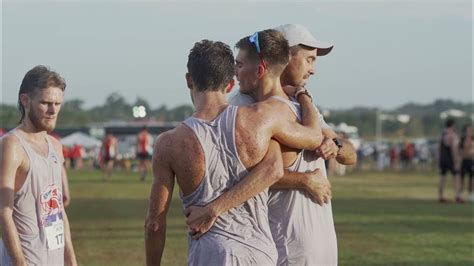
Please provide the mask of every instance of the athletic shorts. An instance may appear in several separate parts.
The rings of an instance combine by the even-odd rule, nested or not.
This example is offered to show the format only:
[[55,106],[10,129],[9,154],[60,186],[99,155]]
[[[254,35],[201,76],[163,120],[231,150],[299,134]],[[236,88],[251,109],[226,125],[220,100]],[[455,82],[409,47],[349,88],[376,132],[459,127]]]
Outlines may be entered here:
[[152,156],[150,156],[152,155],[146,152],[142,152],[144,153],[137,153],[137,158],[140,160],[150,160]]
[[104,162],[107,162],[115,160],[115,157],[112,157],[107,155],[105,156],[104,157]]
[[454,166],[454,163],[441,163],[439,166],[440,170],[440,174],[443,176],[447,174],[447,172],[451,172],[451,173],[453,176],[457,174],[457,172]]
[[472,178],[474,170],[474,164],[473,160],[468,159],[464,159],[462,160],[461,169],[461,178],[464,178],[464,176],[466,173]]

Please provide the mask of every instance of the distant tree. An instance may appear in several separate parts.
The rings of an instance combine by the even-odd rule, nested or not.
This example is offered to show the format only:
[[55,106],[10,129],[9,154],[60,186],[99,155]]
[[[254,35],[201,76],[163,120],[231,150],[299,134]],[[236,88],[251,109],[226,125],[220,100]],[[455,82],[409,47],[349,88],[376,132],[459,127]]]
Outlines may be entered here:
[[168,121],[182,121],[186,119],[187,117],[191,116],[194,111],[194,108],[188,105],[182,105],[170,110],[168,118]]
[[[74,99],[64,102],[58,121],[58,127],[85,126],[94,122],[103,122],[113,120],[133,120],[132,107],[136,105],[144,105],[147,111],[147,117],[160,121],[182,121],[195,111],[192,105],[181,105],[170,109],[165,105],[153,109],[145,98],[137,97],[134,103],[128,103],[124,97],[115,92],[107,97],[103,105],[94,107],[88,110],[84,109],[84,100]],[[395,117],[400,114],[408,114],[411,118],[408,123],[403,124],[396,120],[384,120],[382,124],[383,138],[420,137],[437,137],[442,129],[445,121],[440,118],[440,113],[450,109],[456,109],[466,112],[467,116],[456,119],[459,132],[463,124],[472,123],[471,117],[474,107],[473,102],[463,103],[447,100],[437,100],[429,104],[408,103],[392,110],[382,110],[382,113],[390,114]],[[355,107],[347,109],[330,110],[330,116],[325,117],[327,122],[337,124],[344,122],[359,129],[359,134],[362,138],[370,139],[375,137],[376,117],[376,108]],[[16,126],[19,119],[19,113],[15,105],[0,104],[0,127],[12,128]]]
[[12,105],[7,105],[1,104],[0,107],[0,127],[5,128],[11,128],[15,127],[18,123],[20,118],[20,114],[16,106]]
[[98,122],[106,121],[111,120],[128,120],[133,119],[132,112],[132,106],[126,102],[124,98],[119,94],[115,92],[107,97],[104,106],[95,107],[90,110],[90,115]]
[[132,105],[135,106],[144,106],[149,114],[152,110],[148,102],[145,98],[139,97],[138,96],[134,104]]
[[163,105],[158,108],[159,109],[151,110],[150,115],[152,117],[158,121],[168,121],[168,110],[166,106],[167,105]]
[[82,108],[83,100],[77,99],[74,99],[64,102],[61,108],[61,112],[58,118],[58,122],[57,127],[67,127],[86,126],[88,123],[93,122],[87,112]]

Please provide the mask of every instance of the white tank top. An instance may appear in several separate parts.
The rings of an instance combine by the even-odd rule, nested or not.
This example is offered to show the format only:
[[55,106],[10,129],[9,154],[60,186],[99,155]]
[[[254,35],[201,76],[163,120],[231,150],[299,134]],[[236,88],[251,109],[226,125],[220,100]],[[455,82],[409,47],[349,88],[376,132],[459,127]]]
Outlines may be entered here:
[[[267,265],[276,263],[276,250],[269,227],[267,202],[268,198],[268,189],[240,205],[220,215],[213,227],[198,240],[189,239],[189,249],[188,264],[193,265]],[[182,198],[185,208],[192,205],[206,205],[221,195],[232,187],[249,173],[239,158],[235,142],[235,122],[238,106],[229,106],[211,122],[204,121],[197,118],[191,117],[185,120],[184,124],[191,128],[197,137],[204,152],[205,160],[205,174],[198,188],[192,193]]]
[[[63,163],[51,143],[50,136],[46,137],[49,152],[46,158],[36,152],[26,140],[14,129],[10,132],[18,138],[30,161],[30,167],[23,185],[14,195],[13,214],[13,220],[19,236],[24,256],[28,265],[64,265],[64,243],[64,234],[60,235],[60,231],[63,219],[62,206],[62,167]],[[5,248],[3,241],[0,241],[0,265],[11,265],[11,259]]]

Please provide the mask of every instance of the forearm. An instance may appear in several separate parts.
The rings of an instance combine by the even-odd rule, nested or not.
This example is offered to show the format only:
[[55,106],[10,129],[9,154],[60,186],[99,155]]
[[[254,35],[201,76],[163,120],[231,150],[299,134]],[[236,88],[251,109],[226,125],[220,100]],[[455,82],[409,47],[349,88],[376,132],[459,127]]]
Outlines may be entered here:
[[65,250],[64,256],[65,261],[65,265],[77,265],[77,263],[75,254],[72,242],[72,239],[70,229],[69,221],[66,213],[63,209],[63,216],[64,230]]
[[275,166],[265,167],[257,166],[252,170],[248,176],[247,176],[233,187],[218,198],[209,204],[210,209],[213,210],[213,215],[217,216],[226,211],[241,204],[252,197],[258,194],[276,182],[282,175],[282,166],[280,166],[280,170],[272,169]]
[[[171,200],[174,186],[175,175],[171,168],[166,156],[169,153],[155,150],[153,157],[153,167],[154,181],[153,181],[150,193],[147,215],[145,222],[145,241],[146,261],[147,265],[160,265],[163,251],[164,251],[166,235],[166,220],[167,214]],[[156,148],[160,146],[161,141],[157,140]]]
[[275,141],[272,140],[267,153],[263,160],[252,169],[249,174],[233,187],[208,205],[210,208],[212,215],[215,217],[228,210],[241,204],[247,200],[261,192],[273,184],[283,176],[283,165],[281,151],[279,144]]
[[291,172],[285,169],[283,177],[280,179],[269,188],[272,189],[303,189],[306,187],[307,177],[305,173],[293,172]]
[[357,154],[355,149],[351,142],[346,139],[339,139],[342,143],[343,145],[339,150],[336,157],[336,161],[341,164],[346,165],[352,165],[356,163],[357,161]]
[[150,266],[161,265],[161,260],[164,249],[166,237],[166,226],[160,226],[161,228],[157,230],[154,230],[153,225],[147,225],[146,233],[145,237],[146,259],[146,264]]
[[313,132],[314,136],[313,135],[314,146],[317,147],[322,144],[323,137],[319,121],[319,113],[313,104],[309,96],[305,94],[300,94],[297,99],[300,104],[302,116],[301,122],[303,126],[310,128]]
[[301,124],[295,120],[284,120],[282,115],[277,113],[274,117],[276,121],[273,133],[273,137],[280,143],[285,146],[297,149],[314,150],[321,145],[323,138],[317,110],[310,100],[308,96],[304,94],[300,94],[298,98],[301,105],[302,119]]
[[0,219],[1,235],[3,242],[8,253],[11,258],[14,265],[26,265],[26,263],[17,231],[11,215],[6,214],[2,214]]

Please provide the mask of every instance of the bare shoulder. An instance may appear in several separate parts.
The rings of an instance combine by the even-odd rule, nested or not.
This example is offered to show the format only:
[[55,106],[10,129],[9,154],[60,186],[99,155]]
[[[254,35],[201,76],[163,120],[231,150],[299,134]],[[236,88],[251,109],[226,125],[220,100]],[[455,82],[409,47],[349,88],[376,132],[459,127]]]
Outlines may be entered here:
[[175,153],[178,151],[182,151],[181,148],[185,146],[185,142],[191,137],[192,132],[187,126],[181,125],[173,129],[160,134],[155,141],[154,149],[156,155],[170,155]]
[[293,112],[288,104],[278,99],[272,98],[270,98],[262,102],[262,107],[266,109],[268,112],[275,113],[290,115],[293,117]]
[[20,140],[14,135],[10,133],[8,133],[1,138],[0,139],[0,151],[2,155],[3,156],[14,155],[23,150]]
[[242,109],[243,113],[249,113],[255,116],[255,115],[259,117],[264,119],[273,118],[279,118],[277,119],[287,118],[292,120],[295,119],[295,116],[288,105],[280,100],[272,98],[267,99],[267,100],[249,105],[243,111]]
[[[11,167],[16,167],[24,163],[28,160],[25,160],[27,157],[26,153],[23,148],[19,139],[14,134],[8,133],[1,138],[0,139],[0,158],[2,158],[2,162],[7,163]],[[6,168],[3,165],[2,168]]]

